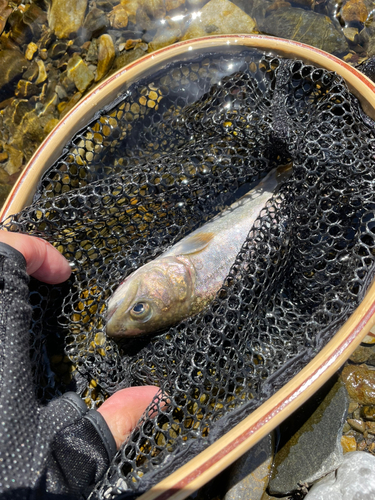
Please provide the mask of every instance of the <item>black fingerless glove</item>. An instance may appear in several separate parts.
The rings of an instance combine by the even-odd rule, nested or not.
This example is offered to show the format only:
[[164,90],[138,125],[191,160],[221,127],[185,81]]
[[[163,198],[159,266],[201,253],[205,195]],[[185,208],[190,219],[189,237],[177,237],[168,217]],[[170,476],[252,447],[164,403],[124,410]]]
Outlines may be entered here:
[[0,242],[0,489],[0,499],[68,499],[85,498],[106,470],[116,451],[115,441],[103,417],[94,410],[88,411],[83,401],[74,393],[68,393],[43,407],[38,405],[35,395],[30,358],[29,324],[31,319],[31,308],[29,304],[28,278],[25,259],[19,252],[6,244]]

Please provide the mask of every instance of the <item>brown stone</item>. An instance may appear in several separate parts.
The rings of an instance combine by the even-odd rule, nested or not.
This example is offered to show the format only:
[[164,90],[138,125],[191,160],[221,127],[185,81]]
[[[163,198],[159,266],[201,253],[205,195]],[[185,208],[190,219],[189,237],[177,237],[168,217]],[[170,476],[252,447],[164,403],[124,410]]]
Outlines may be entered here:
[[375,370],[369,370],[365,365],[346,365],[342,372],[342,378],[345,384],[350,397],[355,401],[361,404],[367,405],[371,405],[375,404]]
[[76,52],[69,61],[67,67],[67,72],[68,76],[74,83],[79,92],[84,92],[87,88],[94,80],[94,74],[91,69],[87,66],[80,56]]
[[366,429],[366,424],[362,420],[356,419],[347,419],[347,421],[352,428],[357,431],[363,433]]
[[253,33],[256,29],[256,22],[242,10],[234,4],[228,0],[210,0],[200,11],[201,15],[191,22],[181,40],[186,40],[197,37],[217,34],[246,33]]
[[341,16],[345,23],[358,22],[365,23],[367,19],[368,15],[368,11],[366,6],[363,0],[347,0],[341,10]]
[[26,59],[31,60],[38,49],[37,45],[33,42],[30,42],[27,47],[25,54]]
[[169,26],[165,27],[159,28],[156,33],[154,38],[148,45],[148,52],[152,52],[154,51],[172,44],[179,40],[181,36],[181,29],[177,26],[173,27]]
[[59,39],[68,38],[73,33],[77,32],[83,23],[87,7],[87,0],[52,0],[52,5],[48,13],[48,20],[49,26],[54,32]]
[[98,55],[98,61],[95,78],[95,82],[101,80],[108,72],[111,68],[115,58],[115,50],[114,46],[113,41],[110,35],[104,34],[99,38]]
[[8,0],[0,0],[0,35],[4,29],[7,20],[13,9],[8,5]]
[[130,50],[134,48],[138,43],[142,42],[142,39],[129,39],[125,42],[124,47],[125,50]]
[[371,421],[367,421],[366,424],[366,430],[371,434],[375,434],[375,422]]
[[125,28],[128,24],[128,15],[124,7],[120,4],[120,5],[115,6],[109,15],[109,17],[110,23],[113,28],[118,29]]
[[354,436],[342,436],[341,440],[341,444],[343,449],[343,452],[346,453],[354,451],[356,451],[357,446],[356,444],[356,440]]
[[41,59],[37,59],[36,62],[38,66],[38,76],[36,81],[35,82],[36,86],[37,85],[44,82],[47,78],[47,74],[44,63]]

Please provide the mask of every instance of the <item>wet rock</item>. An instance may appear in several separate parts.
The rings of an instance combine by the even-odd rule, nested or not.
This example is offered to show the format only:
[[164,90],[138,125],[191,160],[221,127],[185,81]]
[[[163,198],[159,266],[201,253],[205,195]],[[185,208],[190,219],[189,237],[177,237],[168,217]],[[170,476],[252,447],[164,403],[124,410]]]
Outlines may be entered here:
[[182,39],[186,40],[197,37],[223,33],[227,34],[236,33],[253,33],[256,29],[256,21],[234,4],[228,0],[210,0],[201,10],[201,15],[191,21]]
[[145,44],[145,46],[136,47],[134,50],[122,53],[122,54],[116,57],[112,70],[113,71],[117,70],[123,67],[141,57],[145,55],[145,50],[147,50],[147,44]]
[[0,72],[0,101],[4,99],[7,89],[4,88],[9,84],[19,79],[24,71],[28,67],[28,62],[20,52],[16,50],[2,50],[0,53],[0,58],[2,69]]
[[140,3],[147,14],[153,18],[164,18],[166,14],[165,0],[142,0],[138,3]]
[[374,353],[374,349],[370,347],[360,345],[349,358],[351,362],[356,363],[365,363]]
[[48,55],[53,59],[56,59],[63,56],[66,52],[68,48],[68,44],[64,41],[58,41],[51,46],[48,51]]
[[25,54],[26,59],[31,60],[38,49],[37,45],[33,42],[30,42],[27,47]]
[[17,87],[15,91],[15,95],[18,97],[30,97],[38,94],[40,89],[34,84],[29,81],[25,80],[19,80]]
[[38,76],[36,81],[35,82],[37,85],[44,82],[47,78],[47,74],[43,60],[37,59],[36,62],[38,66]]
[[342,463],[336,472],[331,473],[313,486],[306,496],[304,500],[322,500],[326,499],[345,500],[373,500],[375,497],[375,457],[367,453],[358,451],[346,454]]
[[8,160],[9,156],[7,152],[4,151],[0,153],[0,163],[3,163]]
[[0,0],[0,35],[4,29],[6,23],[8,18],[12,12],[13,9],[9,6],[8,1],[9,0]]
[[109,15],[109,17],[110,23],[113,28],[118,29],[127,27],[128,23],[128,16],[127,12],[121,4],[114,7],[114,8]]
[[26,71],[22,74],[23,79],[30,81],[35,81],[37,78],[39,73],[39,69],[38,64],[37,64],[34,59]]
[[98,60],[98,41],[95,39],[91,42],[86,55],[86,61],[87,63],[91,62],[96,64]]
[[177,23],[172,23],[172,26],[169,25],[165,27],[160,27],[156,33],[154,38],[148,45],[148,52],[152,52],[159,49],[172,44],[179,40],[181,36],[181,30]]
[[67,67],[67,73],[68,77],[73,81],[76,87],[81,93],[85,91],[90,84],[94,81],[94,74],[92,70],[88,68],[88,67],[79,55],[76,52],[69,61]]
[[344,23],[347,24],[355,22],[365,23],[368,17],[368,11],[366,6],[363,0],[347,0],[340,10],[339,13]]
[[6,172],[10,175],[20,171],[23,163],[23,152],[8,144],[4,144],[4,151],[8,154],[9,158],[4,168]]
[[364,405],[375,405],[375,370],[369,370],[366,366],[362,365],[357,366],[353,365],[346,365],[342,372],[342,377],[349,395],[354,401]]
[[228,469],[229,481],[227,487],[227,492],[224,497],[224,500],[260,500],[267,486],[273,455],[273,439],[271,433],[261,441],[239,459]]
[[283,38],[287,38],[315,46],[330,53],[341,54],[348,51],[347,41],[342,33],[336,29],[331,20],[326,16],[308,10],[297,8],[289,8],[275,11],[270,14],[260,25],[261,31]]
[[333,385],[331,380],[329,385],[324,386],[315,397],[310,400],[283,423],[280,428],[281,440],[279,449],[275,457],[273,470],[269,485],[269,493],[274,494],[287,494],[297,489],[299,483],[306,483],[310,484],[338,467],[343,458],[343,451],[340,443],[348,405],[348,398],[345,388],[338,382]]
[[88,14],[84,22],[82,31],[84,32],[84,38],[89,39],[93,36],[96,36],[108,27],[109,23],[108,18],[102,10],[96,8],[92,8]]
[[352,27],[347,27],[342,30],[345,37],[348,41],[354,43],[358,43],[358,38],[359,32],[358,28]]
[[343,453],[345,454],[351,452],[356,451],[357,447],[357,445],[356,440],[354,436],[346,435],[341,437],[341,445],[343,449]]
[[348,424],[355,430],[362,433],[366,430],[366,426],[364,421],[363,423],[363,420],[357,419],[347,419]]
[[107,33],[99,38],[98,55],[98,61],[95,78],[96,82],[103,78],[104,74],[105,76],[111,68],[115,58],[115,48],[111,37]]
[[83,23],[87,7],[87,0],[52,0],[52,5],[48,13],[48,19],[49,27],[51,28],[58,38],[69,38],[69,36],[79,30]]

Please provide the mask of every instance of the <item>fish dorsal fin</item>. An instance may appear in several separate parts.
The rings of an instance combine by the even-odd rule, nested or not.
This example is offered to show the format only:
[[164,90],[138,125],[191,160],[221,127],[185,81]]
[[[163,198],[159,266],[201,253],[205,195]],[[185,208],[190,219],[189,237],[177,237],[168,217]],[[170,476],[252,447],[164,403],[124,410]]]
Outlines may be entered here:
[[173,251],[174,255],[184,255],[196,253],[201,251],[208,246],[210,242],[214,237],[214,233],[208,232],[199,232],[187,237],[182,240],[174,247]]

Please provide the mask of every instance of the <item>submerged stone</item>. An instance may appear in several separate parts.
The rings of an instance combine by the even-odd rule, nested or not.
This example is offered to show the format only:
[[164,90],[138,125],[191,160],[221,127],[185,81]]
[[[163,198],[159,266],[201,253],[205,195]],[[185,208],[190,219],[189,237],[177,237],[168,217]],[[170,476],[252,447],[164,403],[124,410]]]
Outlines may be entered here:
[[228,0],[211,0],[200,10],[200,15],[191,21],[181,40],[186,40],[197,37],[218,34],[245,33],[253,33],[256,29],[256,21],[233,3]]
[[163,27],[159,28],[154,38],[148,45],[148,51],[151,52],[172,44],[177,41],[178,41],[181,36],[181,30],[178,25],[171,26]]
[[356,365],[346,365],[342,372],[342,377],[349,395],[353,400],[361,404],[368,405],[375,405],[375,370],[370,370],[364,365],[354,366]]
[[0,53],[0,61],[2,69],[0,72],[0,101],[4,99],[4,95],[5,87],[9,84],[19,79],[26,68],[27,68],[28,64],[27,60],[24,57],[18,50],[2,50]]
[[261,500],[267,486],[273,458],[273,439],[271,434],[269,434],[229,467],[228,472],[229,478],[229,482],[227,486],[227,492],[224,497],[224,500]]
[[299,483],[306,483],[310,484],[338,467],[343,460],[343,451],[340,443],[348,405],[348,398],[345,388],[341,383],[336,382],[327,394],[327,386],[323,387],[321,391],[286,420],[280,427],[281,441],[279,449],[276,454],[272,474],[269,485],[270,494],[287,494],[297,489]]
[[69,61],[67,67],[67,74],[69,78],[73,81],[76,87],[80,92],[84,92],[88,87],[94,80],[94,74],[92,70],[88,67],[79,55],[76,52]]
[[332,22],[329,17],[312,11],[299,8],[287,8],[271,12],[260,25],[261,31],[265,33],[280,37],[294,40],[311,45],[330,53],[341,54],[348,51],[348,47],[347,42],[342,32],[338,31]]
[[109,71],[112,66],[113,62],[115,58],[115,50],[114,46],[113,41],[110,35],[104,34],[99,38],[98,57],[98,62],[96,72],[95,81],[99,81]]
[[306,495],[305,500],[323,500],[327,499],[342,500],[373,500],[375,497],[375,457],[368,453],[357,451],[358,452],[347,453],[344,457],[343,462],[338,469],[316,483]]
[[82,25],[87,7],[87,0],[52,0],[52,5],[49,10],[48,15],[48,19],[49,27],[51,28],[58,38],[68,38],[73,33],[77,32]]
[[10,175],[12,175],[21,170],[23,162],[23,152],[9,144],[4,144],[4,150],[8,155],[8,160],[4,168],[6,172]]
[[26,59],[31,60],[38,49],[37,45],[33,42],[30,42],[27,47],[25,54]]
[[120,5],[115,6],[109,15],[109,18],[111,26],[116,29],[119,29],[127,27],[128,23],[128,15],[124,7],[120,4]]

